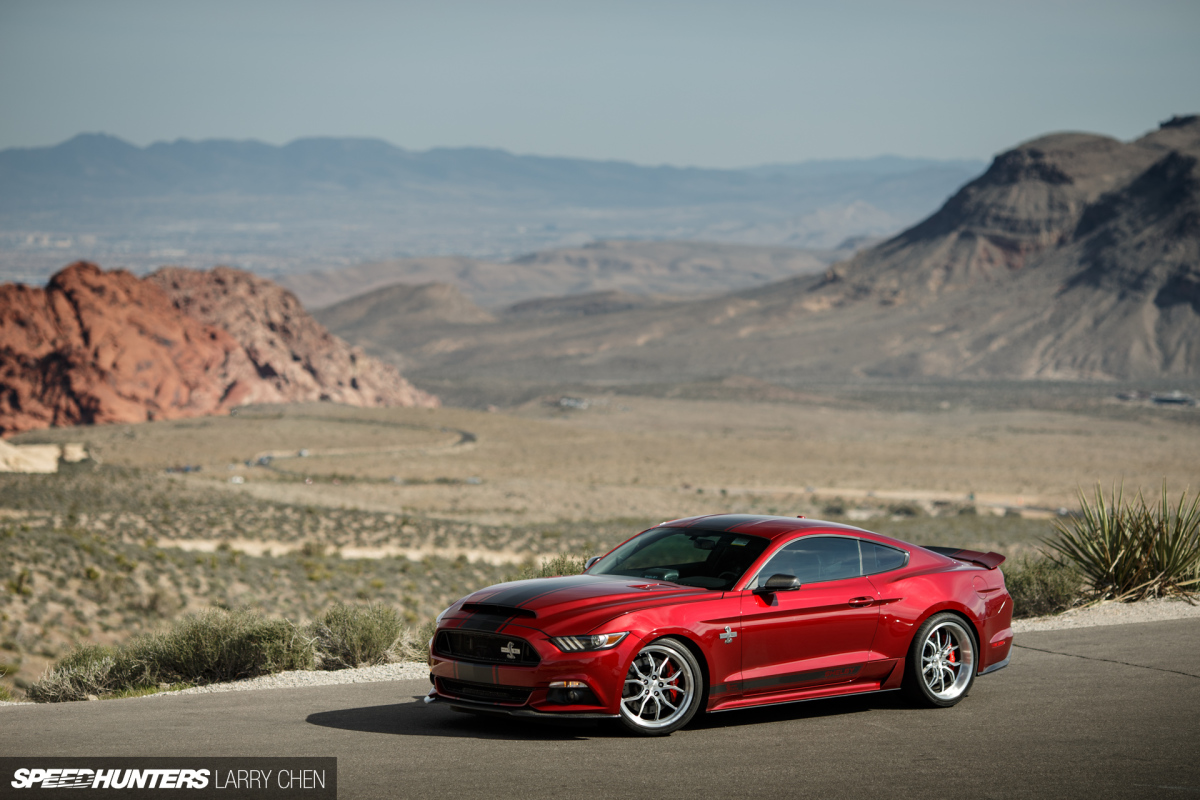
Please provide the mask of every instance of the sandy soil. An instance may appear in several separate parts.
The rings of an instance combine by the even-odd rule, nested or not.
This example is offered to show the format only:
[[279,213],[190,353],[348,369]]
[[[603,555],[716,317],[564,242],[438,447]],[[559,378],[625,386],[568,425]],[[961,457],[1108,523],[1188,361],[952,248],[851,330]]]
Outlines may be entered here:
[[[1056,410],[974,410],[968,406],[922,411],[889,410],[817,399],[802,403],[760,403],[670,399],[609,395],[586,410],[566,412],[540,401],[502,414],[462,410],[352,409],[324,404],[253,409],[234,417],[43,432],[41,438],[85,438],[91,452],[112,463],[159,467],[198,463],[204,470],[187,479],[282,502],[415,513],[497,524],[638,517],[663,519],[729,510],[741,504],[788,514],[835,496],[866,508],[898,502],[972,504],[983,512],[1048,516],[1061,507],[1074,507],[1077,488],[1123,482],[1127,491],[1200,485],[1200,424],[1167,414],[1128,418]],[[276,460],[273,469],[243,464],[263,453],[296,453],[309,448],[309,457]],[[245,483],[229,485],[235,475]]]

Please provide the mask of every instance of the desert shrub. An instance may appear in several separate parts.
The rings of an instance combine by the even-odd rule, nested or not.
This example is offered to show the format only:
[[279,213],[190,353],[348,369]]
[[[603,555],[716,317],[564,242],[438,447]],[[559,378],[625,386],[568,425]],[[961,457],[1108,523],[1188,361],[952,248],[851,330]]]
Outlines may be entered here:
[[1121,490],[1114,488],[1109,497],[1098,484],[1092,501],[1080,492],[1080,513],[1066,520],[1056,520],[1057,539],[1045,542],[1063,563],[1071,563],[1099,596],[1114,599],[1131,600],[1170,594],[1193,595],[1200,584],[1200,494],[1187,503],[1187,491],[1173,504],[1169,499],[1164,485],[1159,503],[1147,504],[1140,492],[1132,501],[1126,502]]
[[924,511],[920,506],[914,503],[899,503],[888,506],[888,512],[893,516],[913,518],[924,516]]
[[[0,683],[0,702],[10,702],[14,700],[11,690],[6,686]],[[9,666],[5,664],[0,664],[0,678],[15,670],[11,670]]]
[[166,632],[136,637],[121,648],[83,644],[62,658],[26,691],[35,702],[61,702],[87,699],[88,695],[131,696],[148,693],[159,684],[202,684],[246,678],[292,669],[311,669],[314,664],[313,642],[285,620],[269,620],[251,612],[215,610],[181,619]]
[[403,630],[399,613],[393,607],[383,604],[350,605],[338,603],[326,611],[324,615],[310,627],[318,651],[320,665],[323,669],[334,670],[386,663]]
[[429,643],[436,631],[436,625],[432,620],[417,628],[408,627],[403,630],[394,650],[397,661],[418,662],[424,663],[427,659]]
[[117,687],[117,676],[118,652],[113,648],[101,645],[84,645],[77,647],[61,659],[40,678],[29,686],[26,691],[28,697],[36,702],[62,702],[86,700],[89,695],[100,695]]
[[166,632],[138,637],[132,640],[127,647],[131,660],[145,670],[146,678],[155,682],[203,684],[250,678],[281,671],[314,668],[314,642],[287,620],[273,620],[249,611],[230,611],[215,609],[180,619]]
[[518,574],[505,576],[505,581],[511,581],[582,574],[586,558],[572,555],[560,554],[546,561],[539,566],[532,563],[526,563]]
[[1040,616],[1058,613],[1071,607],[1080,599],[1083,583],[1079,574],[1071,565],[1048,558],[1026,557],[1007,563],[1004,568],[1006,586],[1013,599],[1014,617]]

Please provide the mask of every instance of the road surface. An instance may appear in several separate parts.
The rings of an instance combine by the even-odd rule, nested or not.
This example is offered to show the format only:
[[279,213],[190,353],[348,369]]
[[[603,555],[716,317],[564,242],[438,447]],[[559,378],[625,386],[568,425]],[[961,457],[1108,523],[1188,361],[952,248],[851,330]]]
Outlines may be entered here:
[[915,709],[896,693],[709,715],[667,739],[631,739],[616,725],[555,726],[471,716],[419,702],[429,685],[420,681],[345,685],[40,706],[0,706],[0,751],[5,755],[337,756],[342,798],[541,798],[545,797],[736,798],[1014,798],[1027,797],[1146,798],[1200,797],[1200,619],[1021,634],[1009,668],[979,679],[967,700],[948,710]]

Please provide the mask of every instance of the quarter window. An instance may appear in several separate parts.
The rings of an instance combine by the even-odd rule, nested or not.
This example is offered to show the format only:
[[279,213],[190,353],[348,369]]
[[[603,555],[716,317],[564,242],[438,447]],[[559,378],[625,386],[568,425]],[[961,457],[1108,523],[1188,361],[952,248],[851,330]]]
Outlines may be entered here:
[[904,565],[907,560],[907,553],[898,549],[871,542],[859,540],[863,558],[864,575],[871,575],[896,569]]

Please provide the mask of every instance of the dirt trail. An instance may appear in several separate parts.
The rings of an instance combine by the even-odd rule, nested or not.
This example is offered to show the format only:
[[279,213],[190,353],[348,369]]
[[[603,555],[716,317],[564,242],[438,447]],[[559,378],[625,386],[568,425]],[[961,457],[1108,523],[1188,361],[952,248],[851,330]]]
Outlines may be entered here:
[[[550,559],[553,555],[534,556],[513,551],[450,547],[440,548],[411,548],[392,546],[344,547],[336,551],[344,559],[378,559],[403,557],[413,561],[420,561],[432,557],[452,560],[463,556],[472,563],[481,561],[492,565],[519,564],[529,560],[536,561]],[[199,539],[172,540],[164,545],[190,552],[212,553],[224,548],[242,552],[252,556],[280,556],[301,551],[304,543],[238,539],[205,540]]]

